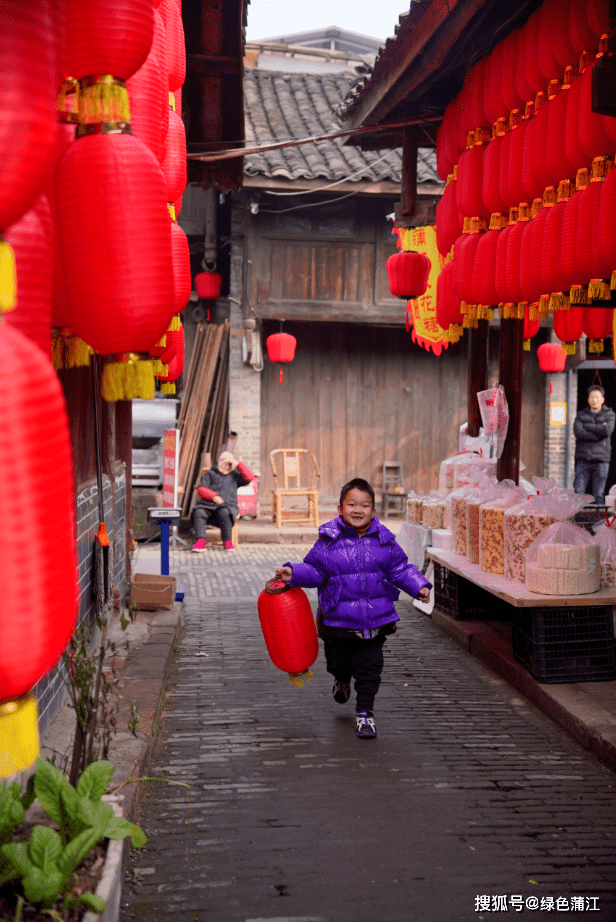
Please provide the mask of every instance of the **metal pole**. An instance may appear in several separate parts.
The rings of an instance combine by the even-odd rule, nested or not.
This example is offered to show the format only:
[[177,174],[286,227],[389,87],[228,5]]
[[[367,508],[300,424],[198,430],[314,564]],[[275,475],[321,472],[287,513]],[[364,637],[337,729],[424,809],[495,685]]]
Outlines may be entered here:
[[168,520],[161,520],[160,526],[161,528],[161,575],[169,575],[169,530],[170,526]]
[[565,487],[569,489],[572,487],[572,473],[571,456],[573,415],[572,398],[572,379],[573,373],[570,368],[567,372],[566,385],[566,421],[565,444]]

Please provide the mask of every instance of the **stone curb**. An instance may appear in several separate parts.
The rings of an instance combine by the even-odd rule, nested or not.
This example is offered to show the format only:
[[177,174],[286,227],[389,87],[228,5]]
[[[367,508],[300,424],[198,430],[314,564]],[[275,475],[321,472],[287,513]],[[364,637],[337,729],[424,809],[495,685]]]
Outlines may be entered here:
[[[105,908],[100,914],[89,911],[83,916],[82,922],[119,922],[122,886],[124,873],[123,869],[127,840],[108,840],[108,847],[102,876],[96,889],[96,895],[107,901]],[[107,802],[111,802],[115,815],[120,817],[124,814],[119,802],[121,798],[105,795],[102,799]]]
[[602,683],[541,684],[519,663],[513,657],[511,645],[495,630],[488,624],[478,621],[457,621],[435,609],[432,613],[432,621],[463,649],[483,663],[500,676],[541,711],[565,729],[579,745],[588,750],[612,770],[616,772],[616,716],[601,707],[593,697],[584,691],[586,684],[597,685]]

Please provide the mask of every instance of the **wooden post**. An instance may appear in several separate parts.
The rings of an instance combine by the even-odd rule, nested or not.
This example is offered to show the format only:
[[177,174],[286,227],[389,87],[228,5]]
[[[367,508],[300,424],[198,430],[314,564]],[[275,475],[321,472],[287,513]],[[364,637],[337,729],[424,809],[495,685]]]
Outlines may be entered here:
[[412,227],[412,219],[415,213],[417,197],[417,151],[418,147],[415,133],[412,128],[405,128],[403,139],[401,189],[401,202],[395,206],[396,226],[403,227]]
[[480,320],[476,329],[470,328],[469,333],[468,360],[468,409],[467,413],[468,435],[472,437],[478,437],[481,425],[481,418],[477,396],[478,392],[487,389],[488,384],[487,377],[487,362],[489,327],[489,320]]
[[499,370],[500,382],[504,388],[510,415],[508,432],[503,451],[497,466],[497,480],[512,479],[517,485],[519,481],[522,387],[523,359],[523,334],[524,320],[502,320],[500,326],[500,366]]

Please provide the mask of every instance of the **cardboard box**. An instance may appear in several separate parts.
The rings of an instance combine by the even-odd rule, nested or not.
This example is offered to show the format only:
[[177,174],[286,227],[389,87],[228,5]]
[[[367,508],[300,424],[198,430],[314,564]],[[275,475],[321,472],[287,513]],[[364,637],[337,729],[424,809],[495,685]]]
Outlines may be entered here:
[[174,576],[150,574],[136,573],[132,577],[131,582],[130,605],[135,607],[139,610],[146,610],[171,609],[176,596],[176,580]]

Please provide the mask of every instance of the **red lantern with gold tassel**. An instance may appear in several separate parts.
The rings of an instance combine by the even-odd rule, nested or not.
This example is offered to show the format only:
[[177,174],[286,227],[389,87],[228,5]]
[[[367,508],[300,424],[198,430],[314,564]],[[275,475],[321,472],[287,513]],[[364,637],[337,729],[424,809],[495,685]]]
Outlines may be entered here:
[[611,268],[611,289],[616,290],[616,170],[612,170],[601,185],[601,195],[598,228],[598,245],[599,255],[603,263]]
[[86,0],[65,0],[66,30],[66,71],[72,78],[80,79],[93,75],[111,75],[124,81],[135,73],[144,63],[152,46],[154,26],[154,14],[152,0]]
[[[578,129],[580,145],[589,162],[599,156],[614,156],[614,142],[605,130],[604,117],[592,111],[592,82],[593,72],[596,62],[595,60],[585,71],[581,79],[578,118]],[[596,60],[600,59],[606,51],[606,40],[602,40]]]
[[582,310],[582,318],[583,332],[590,340],[588,349],[589,353],[602,353],[604,350],[603,340],[611,334],[613,329],[614,309],[594,308],[583,307]]
[[477,248],[482,235],[486,232],[486,225],[482,218],[472,217],[468,223],[469,233],[454,244],[454,272],[453,277],[455,294],[463,302],[461,306],[462,313],[465,314],[464,326],[476,326],[476,302],[472,300],[473,280],[473,274],[475,265]]
[[166,30],[167,46],[168,89],[173,92],[184,84],[186,72],[185,39],[180,7],[175,0],[161,0],[160,9]]
[[567,67],[561,89],[551,101],[548,116],[546,148],[546,165],[552,184],[556,186],[563,179],[575,180],[576,170],[567,158],[564,142],[566,127],[568,96],[574,81],[574,71],[572,67]]
[[585,51],[591,51],[598,49],[598,36],[594,34],[588,23],[586,12],[588,0],[568,0],[568,34],[569,40],[573,48],[580,54]]
[[[541,315],[546,319],[549,315],[549,307],[551,291],[545,288],[542,273],[542,249],[545,238],[546,225],[550,212],[556,204],[556,191],[553,186],[549,186],[544,191],[542,208],[538,215],[534,218],[531,236],[532,257],[530,263],[530,284],[533,291],[539,293],[539,298]],[[532,302],[538,299],[527,299]]]
[[504,47],[504,42],[502,41],[497,44],[488,58],[485,74],[483,96],[483,109],[489,124],[493,125],[499,118],[508,119],[508,110],[502,101],[502,86]]
[[525,68],[523,64],[523,51],[521,47],[523,40],[523,34],[521,29],[514,29],[504,40],[502,74],[502,100],[509,114],[517,109],[523,111],[525,104],[529,99],[534,98],[535,94],[530,88],[526,79]]
[[448,329],[452,341],[457,341],[462,334],[464,319],[461,309],[461,300],[455,295],[454,288],[454,266],[453,261],[449,260],[445,265],[438,278],[443,280],[442,285],[442,291],[444,302],[444,315],[443,319],[446,323],[443,328]]
[[[520,59],[518,63],[518,69],[524,70],[524,80],[528,85],[533,96],[546,89],[546,79],[539,66],[540,54],[549,53],[550,43],[546,36],[541,34],[540,25],[541,9],[537,9],[529,18],[522,28],[518,48],[520,55]],[[523,60],[523,66],[519,67]],[[525,101],[531,98],[527,97]]]
[[430,259],[424,254],[412,251],[405,251],[394,254],[387,259],[386,266],[390,291],[393,296],[402,298],[406,300],[420,297],[426,291],[431,265]]
[[536,132],[538,115],[545,102],[545,93],[539,92],[536,97],[534,107],[534,114],[528,125],[524,137],[524,146],[522,158],[522,183],[525,194],[525,200],[530,203],[536,198],[542,196],[544,187],[536,179],[534,173],[535,134]]
[[539,300],[542,293],[539,285],[539,291],[532,283],[531,274],[533,261],[537,259],[540,244],[537,235],[535,222],[543,207],[543,199],[537,198],[533,200],[530,212],[530,221],[526,224],[522,234],[520,248],[520,276],[519,285],[523,296],[521,300],[537,307],[531,313],[532,318],[539,309]]
[[268,652],[273,663],[280,670],[287,673],[292,684],[300,686],[306,683],[312,676],[310,669],[318,657],[318,641],[314,618],[309,600],[301,588],[287,586],[283,581],[269,580],[258,600],[258,610],[260,622]]
[[[608,300],[610,296],[611,265],[601,259],[599,244],[601,195],[603,181],[614,166],[613,159],[606,157],[596,157],[592,163],[590,183],[580,197],[577,211],[575,244],[579,278],[582,285],[589,284],[588,299]],[[584,303],[585,299],[577,302],[573,291],[571,295],[573,303]]]
[[509,200],[515,205],[526,204],[530,207],[523,183],[523,170],[525,143],[526,134],[534,116],[534,102],[529,102],[525,105],[524,118],[518,125],[512,136],[507,159]]
[[[163,158],[164,146],[162,110],[168,109],[168,94],[165,76],[153,48],[145,62],[137,72],[126,81],[129,96],[132,133],[150,149],[160,163]],[[167,122],[169,117],[167,111],[164,116]]]
[[174,312],[174,292],[171,265],[171,234],[164,176],[158,162],[145,145],[129,133],[91,134],[79,138],[66,151],[56,170],[56,191],[57,213],[67,298],[75,329],[83,340],[102,354],[146,351],[165,331]]
[[587,0],[585,9],[587,22],[591,30],[595,35],[600,37],[609,32],[610,28],[609,16],[610,8],[610,4],[609,0]]
[[463,217],[457,208],[456,193],[457,181],[453,173],[447,177],[447,182],[442,195],[436,207],[436,228],[437,246],[441,255],[447,255],[461,231],[463,222]]
[[[166,352],[161,357],[161,363],[167,365],[168,371],[166,375],[157,374],[157,378],[163,385],[160,392],[173,395],[176,391],[175,383],[184,370],[185,358],[185,347],[184,328],[181,322],[174,338],[175,352],[171,357],[166,359]],[[168,332],[167,337],[172,336]]]
[[76,553],[73,466],[69,429],[63,393],[53,367],[41,350],[21,333],[0,321],[0,430],[3,436],[0,451],[0,518],[2,522],[0,538],[0,778],[30,767],[38,755],[35,697],[24,698],[38,681],[56,664],[70,638],[77,616],[77,557]]
[[493,137],[485,152],[483,160],[482,195],[484,207],[491,215],[495,213],[506,213],[509,206],[503,201],[499,187],[501,172],[501,167],[507,169],[505,159],[502,155],[504,141],[509,129],[506,118],[500,118],[494,123],[492,132]]
[[586,291],[581,288],[585,283],[581,274],[577,256],[576,242],[578,209],[582,195],[589,183],[589,171],[584,168],[578,171],[576,178],[576,190],[567,203],[565,207],[562,223],[560,258],[560,266],[561,274],[567,282],[568,287],[576,286],[576,303],[580,303],[585,299]]
[[553,317],[555,335],[562,341],[562,352],[566,355],[575,355],[576,343],[583,334],[583,321],[582,308],[572,305],[569,310],[559,311]]
[[37,344],[44,353],[49,357],[51,342],[53,276],[53,243],[49,232],[51,227],[51,212],[46,198],[43,194],[31,209],[8,229],[5,236],[15,254],[17,282],[17,307],[5,315],[5,321]]
[[530,220],[530,206],[524,202],[519,205],[517,222],[511,228],[508,234],[507,244],[504,256],[505,264],[505,285],[512,303],[524,302],[524,294],[521,287],[520,280],[521,257],[523,236],[525,230]]
[[553,180],[547,161],[549,122],[550,112],[556,98],[561,91],[561,80],[552,80],[548,86],[547,101],[540,109],[536,117],[536,121],[534,137],[533,164],[533,177],[537,190],[538,195],[548,186],[556,186],[562,177]]
[[171,221],[171,244],[174,286],[174,312],[178,313],[184,309],[189,301],[191,289],[191,278],[190,255],[188,242],[185,232],[176,222]]
[[[561,65],[555,55],[555,42],[552,35],[555,30],[557,21],[563,21],[563,0],[544,0],[539,10],[539,33],[537,47],[537,64],[545,82],[549,84],[551,80],[562,78],[562,73],[565,65]],[[567,63],[571,63],[571,59]]]
[[526,305],[524,317],[523,342],[523,347],[524,351],[530,351],[530,340],[539,330],[541,321],[537,317],[537,319],[530,320],[529,306]]
[[508,287],[506,271],[508,246],[511,233],[517,223],[519,211],[517,207],[511,207],[507,226],[499,233],[496,251],[495,266],[495,287],[498,304],[504,304],[503,317],[508,318],[517,316],[517,307],[515,313],[513,307],[516,303]]
[[506,207],[506,212],[512,207],[517,207],[520,200],[512,185],[514,174],[511,162],[511,151],[514,140],[517,140],[523,113],[519,109],[515,109],[509,116],[509,133],[502,139],[499,168],[499,194]]
[[581,117],[580,110],[583,75],[594,59],[594,55],[587,53],[581,55],[578,67],[579,77],[574,80],[567,95],[564,142],[564,147],[566,158],[571,165],[572,169],[577,170],[584,168],[588,168],[592,159],[588,157],[581,145],[580,130],[580,123]]
[[570,180],[564,180],[558,185],[556,205],[549,209],[544,228],[540,257],[540,266],[542,293],[550,295],[549,308],[553,311],[569,308],[569,296],[567,280],[562,273],[560,265],[560,256],[562,241],[562,229],[566,206],[573,191],[573,186]]
[[540,370],[545,373],[558,373],[563,371],[566,363],[566,355],[564,354],[560,344],[549,342],[539,346],[537,350],[537,354]]
[[472,303],[489,307],[493,307],[499,303],[495,282],[496,260],[496,252],[500,233],[507,225],[507,217],[502,213],[494,213],[491,217],[488,231],[480,236],[477,246],[473,269],[471,292]]
[[169,113],[169,126],[166,141],[166,149],[162,165],[167,185],[167,202],[172,203],[183,194],[187,183],[186,150],[186,137],[185,128],[181,117],[170,108]]

